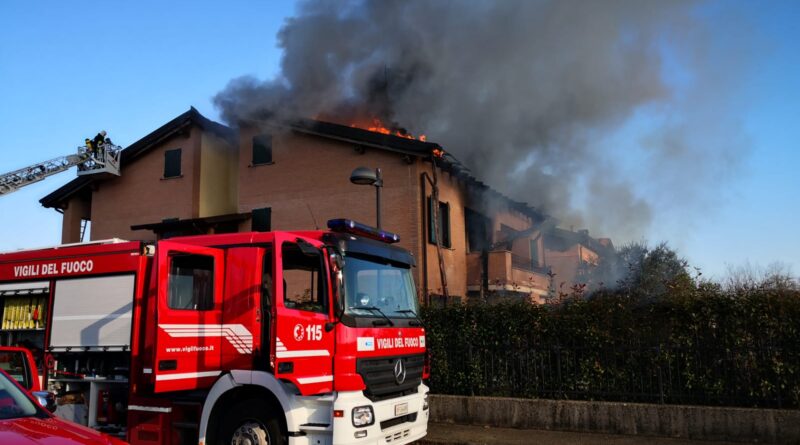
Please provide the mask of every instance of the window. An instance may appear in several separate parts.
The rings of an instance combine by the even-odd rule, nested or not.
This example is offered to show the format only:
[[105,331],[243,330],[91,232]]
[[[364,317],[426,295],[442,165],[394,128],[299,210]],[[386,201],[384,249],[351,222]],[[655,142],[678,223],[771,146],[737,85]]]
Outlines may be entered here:
[[168,282],[168,307],[172,309],[191,310],[208,310],[213,308],[213,274],[214,266],[212,257],[199,255],[177,255],[172,257]]
[[0,352],[0,368],[6,372],[22,386],[27,389],[31,389],[31,382],[29,382],[29,371],[23,352],[19,351],[10,351],[6,352]]
[[[34,403],[6,376],[0,374],[0,403],[2,407],[0,410],[0,420],[12,419],[37,415],[39,411]],[[6,425],[4,428],[18,428],[23,431],[28,430],[24,423]]]
[[539,266],[538,240],[539,238],[530,240],[530,257],[532,262],[532,266],[535,268]]
[[170,178],[181,177],[181,149],[165,150],[164,178]]
[[[449,203],[439,202],[439,233],[441,236],[441,245],[447,248],[451,248],[450,223],[450,208]],[[433,200],[428,197],[428,234],[429,242],[436,245],[436,237],[434,219],[433,220],[434,214]]]
[[272,136],[268,134],[253,136],[252,143],[252,165],[272,164]]
[[252,210],[251,229],[252,231],[256,231],[267,232],[271,230],[271,208],[261,208]]
[[467,246],[470,252],[480,252],[487,249],[491,246],[489,231],[491,224],[491,220],[478,212],[465,207],[465,221],[467,240]]
[[284,304],[287,308],[321,312],[326,312],[327,302],[324,275],[321,267],[323,261],[319,252],[314,254],[303,252],[297,244],[289,243],[283,243],[283,258]]

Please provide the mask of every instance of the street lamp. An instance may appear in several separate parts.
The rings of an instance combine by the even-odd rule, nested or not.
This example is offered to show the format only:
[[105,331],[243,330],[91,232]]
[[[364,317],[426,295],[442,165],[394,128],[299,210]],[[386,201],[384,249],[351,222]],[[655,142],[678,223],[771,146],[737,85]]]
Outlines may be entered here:
[[350,180],[353,184],[362,185],[373,185],[376,189],[376,212],[377,228],[381,230],[381,213],[380,209],[381,207],[380,190],[383,185],[381,173],[381,168],[372,169],[367,167],[358,167],[351,172]]

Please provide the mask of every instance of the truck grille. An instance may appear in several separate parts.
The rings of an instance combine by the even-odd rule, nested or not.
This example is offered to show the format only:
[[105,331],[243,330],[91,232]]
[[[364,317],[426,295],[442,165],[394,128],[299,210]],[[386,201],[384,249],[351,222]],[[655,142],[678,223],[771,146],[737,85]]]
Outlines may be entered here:
[[385,430],[397,425],[408,422],[412,423],[417,420],[417,413],[412,413],[407,415],[406,415],[387,420],[387,421],[380,422],[380,426],[381,430]]
[[[424,354],[417,355],[362,359],[357,359],[357,371],[363,379],[367,387],[364,393],[367,398],[374,402],[404,396],[414,393],[421,382],[424,362]],[[405,379],[402,383],[398,383],[395,374],[395,368],[397,364],[397,360],[401,360],[405,371]]]

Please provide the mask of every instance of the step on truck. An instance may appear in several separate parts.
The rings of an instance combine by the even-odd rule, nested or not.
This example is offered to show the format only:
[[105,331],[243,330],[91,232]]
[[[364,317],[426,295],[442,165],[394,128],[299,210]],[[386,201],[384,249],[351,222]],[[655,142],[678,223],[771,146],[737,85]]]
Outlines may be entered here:
[[134,445],[223,444],[405,444],[425,436],[428,418],[427,360],[424,327],[418,316],[417,294],[412,277],[414,260],[409,252],[392,244],[398,236],[347,220],[331,220],[328,231],[253,232],[172,238],[152,243],[111,240],[0,254],[0,302],[3,308],[0,342],[29,347],[40,362],[45,387],[57,395],[56,415],[123,437]]

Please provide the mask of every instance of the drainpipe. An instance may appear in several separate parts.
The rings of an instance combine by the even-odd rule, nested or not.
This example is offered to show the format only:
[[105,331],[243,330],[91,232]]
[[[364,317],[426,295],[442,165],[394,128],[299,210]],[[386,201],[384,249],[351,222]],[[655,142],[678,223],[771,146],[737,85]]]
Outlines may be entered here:
[[[443,296],[445,300],[446,305],[449,300],[449,294],[447,286],[447,279],[444,264],[439,226],[439,211],[438,184],[437,168],[435,160],[435,156],[431,155],[431,159],[433,175],[433,180],[425,171],[421,175],[422,189],[423,227],[426,227],[424,214],[426,214],[425,208],[426,204],[425,185],[426,180],[431,184],[432,190],[431,198],[433,211],[434,231],[436,235],[436,245]],[[425,292],[426,304],[430,304],[430,294],[428,286],[427,253],[427,233],[423,229],[423,253]]]
[[427,172],[423,172],[420,177],[421,185],[421,208],[422,206],[421,220],[423,229],[422,238],[422,261],[423,279],[422,277],[423,284],[425,304],[429,306],[430,302],[428,284],[428,266],[427,243],[427,233],[425,229],[426,225],[425,219],[426,211],[425,205],[426,203],[426,179],[430,180],[427,176]]

